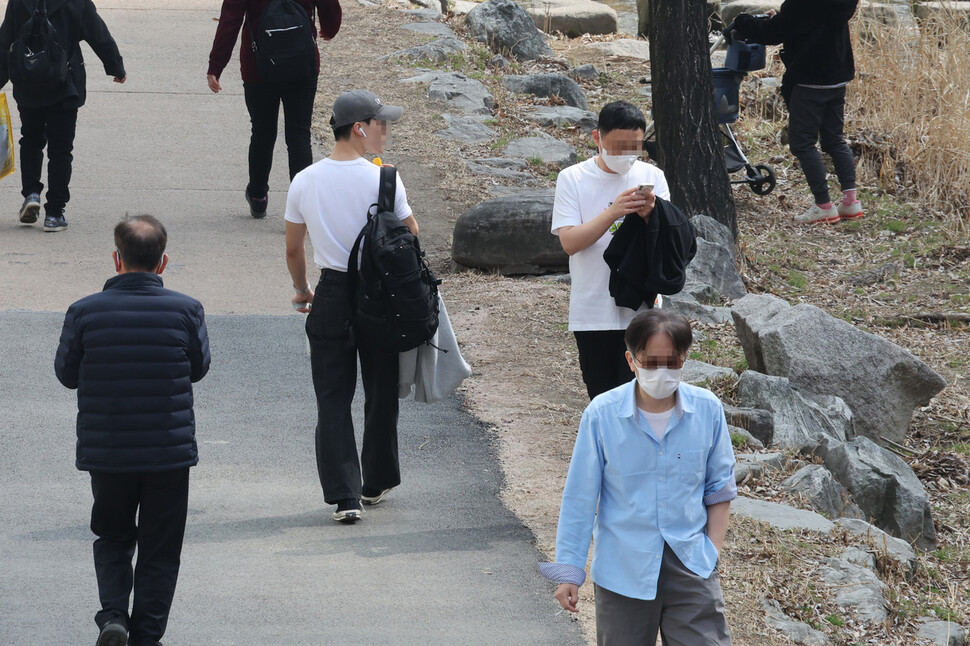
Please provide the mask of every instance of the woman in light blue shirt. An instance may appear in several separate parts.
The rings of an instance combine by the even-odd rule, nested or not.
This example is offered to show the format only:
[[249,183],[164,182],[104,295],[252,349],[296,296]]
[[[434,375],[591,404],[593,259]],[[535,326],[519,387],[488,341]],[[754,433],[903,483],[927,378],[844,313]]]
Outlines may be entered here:
[[710,391],[680,382],[680,373],[693,337],[687,319],[673,313],[655,308],[637,315],[626,329],[627,361],[636,379],[594,398],[583,414],[564,490],[557,535],[556,562],[540,564],[541,573],[559,584],[555,596],[566,610],[577,612],[578,590],[585,580],[585,566],[591,538],[595,546],[591,572],[595,587],[598,646],[654,645],[659,631],[665,646],[730,645],[730,640],[716,566],[728,523],[730,501],[737,496],[734,474],[734,456],[721,401]]

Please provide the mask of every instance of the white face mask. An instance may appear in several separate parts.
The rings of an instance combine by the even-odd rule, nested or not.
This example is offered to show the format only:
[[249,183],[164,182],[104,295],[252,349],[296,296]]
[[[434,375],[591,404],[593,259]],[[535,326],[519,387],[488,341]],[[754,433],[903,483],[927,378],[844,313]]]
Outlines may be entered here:
[[637,379],[638,383],[645,393],[654,399],[660,400],[665,399],[675,392],[681,380],[682,369],[671,369],[667,368],[649,369],[637,367]]
[[626,175],[632,168],[635,163],[638,159],[638,155],[611,155],[606,153],[601,146],[600,151],[600,156],[605,165],[612,171],[621,175]]

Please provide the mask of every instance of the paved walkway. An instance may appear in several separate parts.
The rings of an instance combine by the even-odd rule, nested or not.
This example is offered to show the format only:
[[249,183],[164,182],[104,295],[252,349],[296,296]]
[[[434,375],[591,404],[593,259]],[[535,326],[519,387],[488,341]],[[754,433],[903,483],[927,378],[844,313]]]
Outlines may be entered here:
[[[354,527],[332,523],[317,482],[313,454],[314,404],[300,316],[287,312],[288,280],[283,263],[281,211],[261,222],[251,220],[242,200],[248,123],[234,61],[223,79],[224,93],[214,97],[204,85],[204,74],[219,4],[216,0],[106,0],[97,4],[125,55],[130,81],[121,87],[102,76],[96,58],[89,54],[89,102],[80,113],[68,231],[51,235],[17,223],[19,176],[0,181],[0,482],[0,646],[93,644],[96,589],[91,554],[89,478],[73,468],[75,396],[55,382],[52,361],[64,309],[74,300],[101,287],[110,274],[111,229],[122,212],[158,214],[170,230],[172,261],[165,274],[166,285],[200,297],[209,313],[214,368],[196,390],[201,463],[193,472],[183,568],[166,642],[170,646],[250,645],[465,644],[535,645],[583,643],[575,624],[557,613],[550,587],[535,574],[536,553],[529,534],[498,499],[501,473],[483,428],[452,400],[434,406],[403,404],[400,442],[405,483]],[[278,207],[285,192],[286,170],[277,165],[270,198]]]

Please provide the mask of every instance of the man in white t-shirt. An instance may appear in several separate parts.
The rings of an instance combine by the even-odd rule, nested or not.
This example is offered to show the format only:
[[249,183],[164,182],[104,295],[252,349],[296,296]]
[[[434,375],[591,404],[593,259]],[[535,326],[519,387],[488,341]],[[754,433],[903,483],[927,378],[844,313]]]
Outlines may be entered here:
[[574,332],[579,352],[580,367],[590,399],[630,380],[630,371],[625,358],[624,331],[637,312],[649,309],[646,303],[638,310],[617,306],[609,290],[610,269],[602,256],[626,214],[635,212],[647,220],[653,210],[656,196],[669,200],[669,190],[663,171],[641,160],[646,123],[642,112],[630,103],[619,101],[606,105],[598,116],[598,128],[591,133],[600,153],[594,157],[565,169],[558,175],[552,222],[552,233],[558,235],[563,248],[570,257],[571,290],[568,329]]
[[[331,155],[298,173],[291,182],[285,210],[287,266],[297,295],[291,300],[297,311],[310,312],[305,325],[311,351],[311,368],[317,401],[316,452],[318,472],[326,503],[338,505],[332,519],[344,523],[354,523],[362,517],[361,503],[375,505],[382,501],[389,490],[400,483],[397,432],[398,408],[398,354],[384,352],[364,332],[353,329],[347,275],[350,251],[367,218],[368,208],[378,201],[380,168],[363,156],[381,154],[388,137],[389,123],[399,118],[403,108],[383,105],[371,91],[355,90],[341,94],[335,101],[330,122],[336,141]],[[365,397],[363,445],[359,460],[350,406],[356,389],[358,355]],[[398,174],[394,212],[416,236],[419,230]],[[315,291],[307,279],[304,243],[308,234],[313,248],[314,263],[322,273]]]

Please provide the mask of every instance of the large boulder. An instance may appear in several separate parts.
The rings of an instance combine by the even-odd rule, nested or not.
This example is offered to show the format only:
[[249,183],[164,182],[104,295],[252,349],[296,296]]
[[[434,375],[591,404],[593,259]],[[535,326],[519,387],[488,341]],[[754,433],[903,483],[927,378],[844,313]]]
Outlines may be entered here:
[[404,30],[435,36],[441,38],[447,38],[456,39],[457,37],[454,31],[449,27],[441,22],[433,21],[420,21],[422,22],[409,23],[399,27]]
[[441,115],[448,126],[444,130],[437,131],[437,135],[447,139],[469,143],[479,143],[491,140],[497,134],[495,130],[485,125],[480,121],[483,117],[451,115],[446,113]]
[[917,638],[928,641],[932,646],[964,646],[966,642],[966,635],[963,627],[956,623],[947,621],[937,620],[928,620],[920,626],[917,632]]
[[588,47],[598,50],[604,55],[622,58],[628,58],[645,61],[650,60],[650,52],[649,43],[645,41],[628,38],[615,39],[617,40],[590,43]]
[[[723,298],[738,299],[746,295],[747,291],[735,265],[733,246],[727,247],[719,243],[697,238],[697,253],[688,266],[686,272],[686,283],[684,291],[698,296],[697,291],[691,286],[696,285],[709,288],[719,297]],[[711,297],[707,295],[697,299],[706,301]]]
[[797,449],[816,447],[826,436],[842,442],[852,438],[852,412],[842,399],[836,397],[800,392],[793,389],[789,380],[783,377],[775,377],[748,370],[741,374],[738,384],[738,399],[743,405],[766,410],[773,414],[774,427],[773,446]]
[[465,25],[476,40],[486,43],[495,53],[508,54],[522,60],[533,60],[553,56],[553,52],[527,12],[519,5],[511,0],[487,0],[468,12],[465,19]]
[[828,533],[835,527],[833,523],[815,512],[799,509],[773,502],[749,498],[745,496],[739,496],[731,502],[731,513],[765,523],[782,530],[792,529],[813,531]]
[[536,274],[567,270],[568,258],[556,236],[550,235],[554,190],[523,192],[495,198],[472,207],[460,215],[455,225],[453,237],[453,258],[456,263],[465,266],[499,271],[506,274]]
[[701,385],[729,377],[732,378],[736,376],[734,370],[724,367],[714,365],[699,361],[689,359],[684,362],[683,368],[682,379],[686,383],[697,385]]
[[527,182],[534,179],[533,175],[527,171],[527,162],[519,159],[499,158],[483,158],[466,162],[467,167],[473,174],[483,175],[522,182]]
[[[451,55],[464,51],[468,46],[456,39],[452,33],[452,36],[443,37],[426,44],[402,50],[396,51],[381,57],[381,59],[404,58],[419,60],[429,60],[440,62],[447,60]],[[440,23],[425,23],[443,27]]]
[[847,610],[853,619],[867,623],[883,623],[888,617],[884,592],[888,588],[870,568],[852,561],[844,557],[826,559],[816,573],[821,580],[833,588],[835,603]]
[[747,407],[736,407],[728,405],[723,405],[726,418],[729,425],[738,427],[747,431],[766,446],[772,445],[774,433],[774,419],[773,414],[765,410]]
[[850,493],[863,512],[880,528],[925,550],[935,549],[937,538],[928,495],[922,484],[907,463],[895,454],[881,447],[865,437],[858,437],[850,442],[823,441],[815,450],[831,473]]
[[719,325],[733,322],[730,308],[707,305],[700,303],[694,295],[688,292],[683,291],[677,294],[664,296],[662,307],[676,312],[689,319],[705,324]]
[[792,619],[786,615],[778,602],[772,599],[764,598],[761,603],[762,608],[766,614],[766,623],[773,628],[783,634],[785,639],[800,646],[828,646],[830,642],[825,633],[817,630],[804,623]]
[[400,81],[407,83],[430,82],[428,90],[428,98],[434,101],[443,102],[451,109],[464,114],[490,114],[495,105],[494,98],[483,84],[462,74],[453,72],[444,73],[438,72],[428,72]]
[[609,34],[617,32],[617,13],[611,6],[592,0],[539,0],[532,2],[524,2],[523,6],[533,20],[536,27],[548,33],[559,32],[571,38],[579,37],[585,34]]
[[597,127],[598,118],[595,113],[571,106],[544,106],[538,105],[526,109],[522,114],[525,119],[544,127],[577,127],[584,132],[588,133]]
[[779,11],[783,0],[731,0],[733,1],[723,3],[721,9],[720,14],[724,24],[726,25],[733,21],[740,13],[755,14],[762,14],[770,10]]
[[855,536],[864,539],[867,545],[877,552],[886,556],[909,574],[915,573],[918,562],[916,553],[909,542],[892,536],[875,526],[863,520],[852,518],[840,518],[834,521],[838,527]]
[[556,164],[563,168],[576,163],[577,157],[575,148],[568,143],[558,140],[543,132],[539,132],[536,136],[513,139],[503,150],[503,154],[509,157],[516,157],[531,160],[537,160],[544,164]]
[[734,256],[735,241],[730,229],[722,223],[707,215],[699,214],[690,218],[690,221],[694,228],[697,237],[702,238],[706,241],[720,245],[731,251],[732,257]]
[[831,518],[846,516],[857,518],[863,518],[862,513],[852,500],[850,495],[847,491],[824,466],[812,464],[800,469],[780,484],[782,489],[802,497],[817,511]]
[[588,104],[584,92],[577,82],[565,75],[552,73],[532,75],[511,75],[503,77],[503,82],[508,90],[517,94],[530,94],[540,97],[547,97],[558,96],[569,106],[583,110],[588,110]]
[[842,397],[854,413],[854,432],[880,442],[881,435],[898,442],[904,438],[914,409],[927,404],[947,384],[942,377],[913,355],[885,339],[862,331],[812,305],[802,304],[793,307],[781,299],[768,295],[749,295],[736,302],[732,309],[736,328],[749,368],[768,374],[787,377],[794,387],[812,392]]

